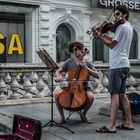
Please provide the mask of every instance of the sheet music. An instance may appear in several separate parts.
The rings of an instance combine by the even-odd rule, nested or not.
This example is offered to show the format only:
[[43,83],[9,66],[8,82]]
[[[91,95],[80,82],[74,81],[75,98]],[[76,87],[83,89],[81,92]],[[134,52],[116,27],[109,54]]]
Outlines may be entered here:
[[50,56],[46,50],[44,48],[43,50],[39,49],[41,50],[37,51],[38,56],[40,57],[42,61],[46,64],[49,69],[54,69],[52,70],[58,69],[58,66]]

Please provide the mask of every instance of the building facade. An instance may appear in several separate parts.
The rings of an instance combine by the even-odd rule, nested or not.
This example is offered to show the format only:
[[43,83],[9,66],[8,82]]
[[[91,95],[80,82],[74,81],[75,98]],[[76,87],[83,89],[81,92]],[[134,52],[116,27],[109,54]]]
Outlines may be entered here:
[[[122,3],[127,6],[130,10],[130,16],[129,20],[134,28],[133,40],[132,42],[130,54],[130,59],[134,59],[139,62],[140,56],[140,0],[133,1],[131,0],[70,0],[72,1],[64,0],[4,0],[2,1],[0,0],[0,59],[0,63],[36,63],[40,61],[39,57],[37,55],[36,51],[40,48],[44,48],[57,63],[62,62],[71,56],[68,50],[68,46],[69,42],[77,40],[83,42],[85,46],[89,49],[90,53],[84,57],[91,61],[96,61],[109,62],[110,57],[110,50],[106,47],[98,40],[93,37],[88,35],[86,32],[94,26],[98,27],[106,20],[107,20],[111,13],[113,8],[117,2]],[[114,20],[111,16],[110,21]]]

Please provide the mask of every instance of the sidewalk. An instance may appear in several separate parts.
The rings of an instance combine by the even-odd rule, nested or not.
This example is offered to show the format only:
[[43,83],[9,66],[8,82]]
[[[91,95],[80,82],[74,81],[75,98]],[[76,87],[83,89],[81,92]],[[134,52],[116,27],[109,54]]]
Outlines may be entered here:
[[[139,140],[140,124],[138,123],[134,123],[135,129],[134,131],[128,131],[118,130],[116,134],[102,134],[96,133],[96,128],[101,127],[107,124],[109,117],[102,115],[99,114],[99,109],[101,106],[105,106],[106,103],[109,102],[110,98],[108,97],[105,98],[103,97],[99,98],[95,98],[95,101],[90,110],[88,113],[89,116],[93,118],[94,122],[94,123],[90,124],[82,123],[79,116],[76,112],[72,114],[72,115],[65,125],[67,128],[75,132],[74,134],[63,128],[54,126],[54,125],[51,127],[47,127],[43,128],[42,136],[41,140],[113,140],[111,139],[116,140],[123,139],[127,138],[127,140]],[[11,133],[12,126],[13,122],[13,114],[17,114],[29,117],[35,119],[39,120],[42,122],[42,126],[43,125],[50,121],[51,117],[51,104],[49,103],[41,103],[37,104],[18,105],[12,106],[1,106],[0,109],[0,131]],[[59,119],[59,115],[56,108],[55,103],[54,105],[54,109],[53,113],[54,119],[57,122]],[[118,121],[117,119],[117,124],[119,124],[123,121],[120,118]],[[67,118],[69,112],[65,110],[65,112]]]

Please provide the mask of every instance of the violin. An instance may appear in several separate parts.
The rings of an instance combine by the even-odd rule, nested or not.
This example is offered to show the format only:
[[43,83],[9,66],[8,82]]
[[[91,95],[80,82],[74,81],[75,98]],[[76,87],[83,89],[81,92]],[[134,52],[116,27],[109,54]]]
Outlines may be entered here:
[[[72,68],[68,73],[68,79],[67,77],[68,82],[68,86],[64,88],[60,95],[59,94],[58,101],[63,108],[67,110],[76,111],[77,111],[84,108],[84,106],[86,102],[86,93],[84,89],[84,85],[87,80],[89,80],[89,74],[87,68],[84,66],[80,66],[80,65],[76,68]],[[86,55],[84,54],[89,53],[89,50],[88,49],[84,49],[83,55]]]
[[109,32],[107,31],[115,32],[117,28],[119,25],[124,23],[124,20],[120,19],[121,20],[115,20],[112,22],[104,21],[99,27],[95,28],[95,27],[90,28],[92,29],[87,31],[87,32],[89,35],[93,34],[95,29],[101,33],[104,33],[102,34]]
[[[112,22],[109,22],[110,19],[114,11],[114,9],[112,9],[110,14],[107,20],[103,22],[100,26],[96,28],[95,26],[91,28],[91,29],[87,31],[87,34],[92,35],[94,35],[94,30],[96,30],[101,33],[103,34],[109,32],[109,31],[114,32],[115,32],[117,28],[119,25],[124,23],[125,22],[122,18],[118,19],[116,19]],[[118,2],[115,4],[119,6],[121,4]]]

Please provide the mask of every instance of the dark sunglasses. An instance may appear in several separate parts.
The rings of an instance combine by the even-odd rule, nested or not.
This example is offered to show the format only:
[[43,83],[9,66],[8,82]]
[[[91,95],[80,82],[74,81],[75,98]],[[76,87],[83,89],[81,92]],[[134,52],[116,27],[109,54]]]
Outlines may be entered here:
[[75,52],[80,49],[76,48],[73,48],[73,51]]
[[115,16],[119,16],[121,14],[118,12],[113,15]]

